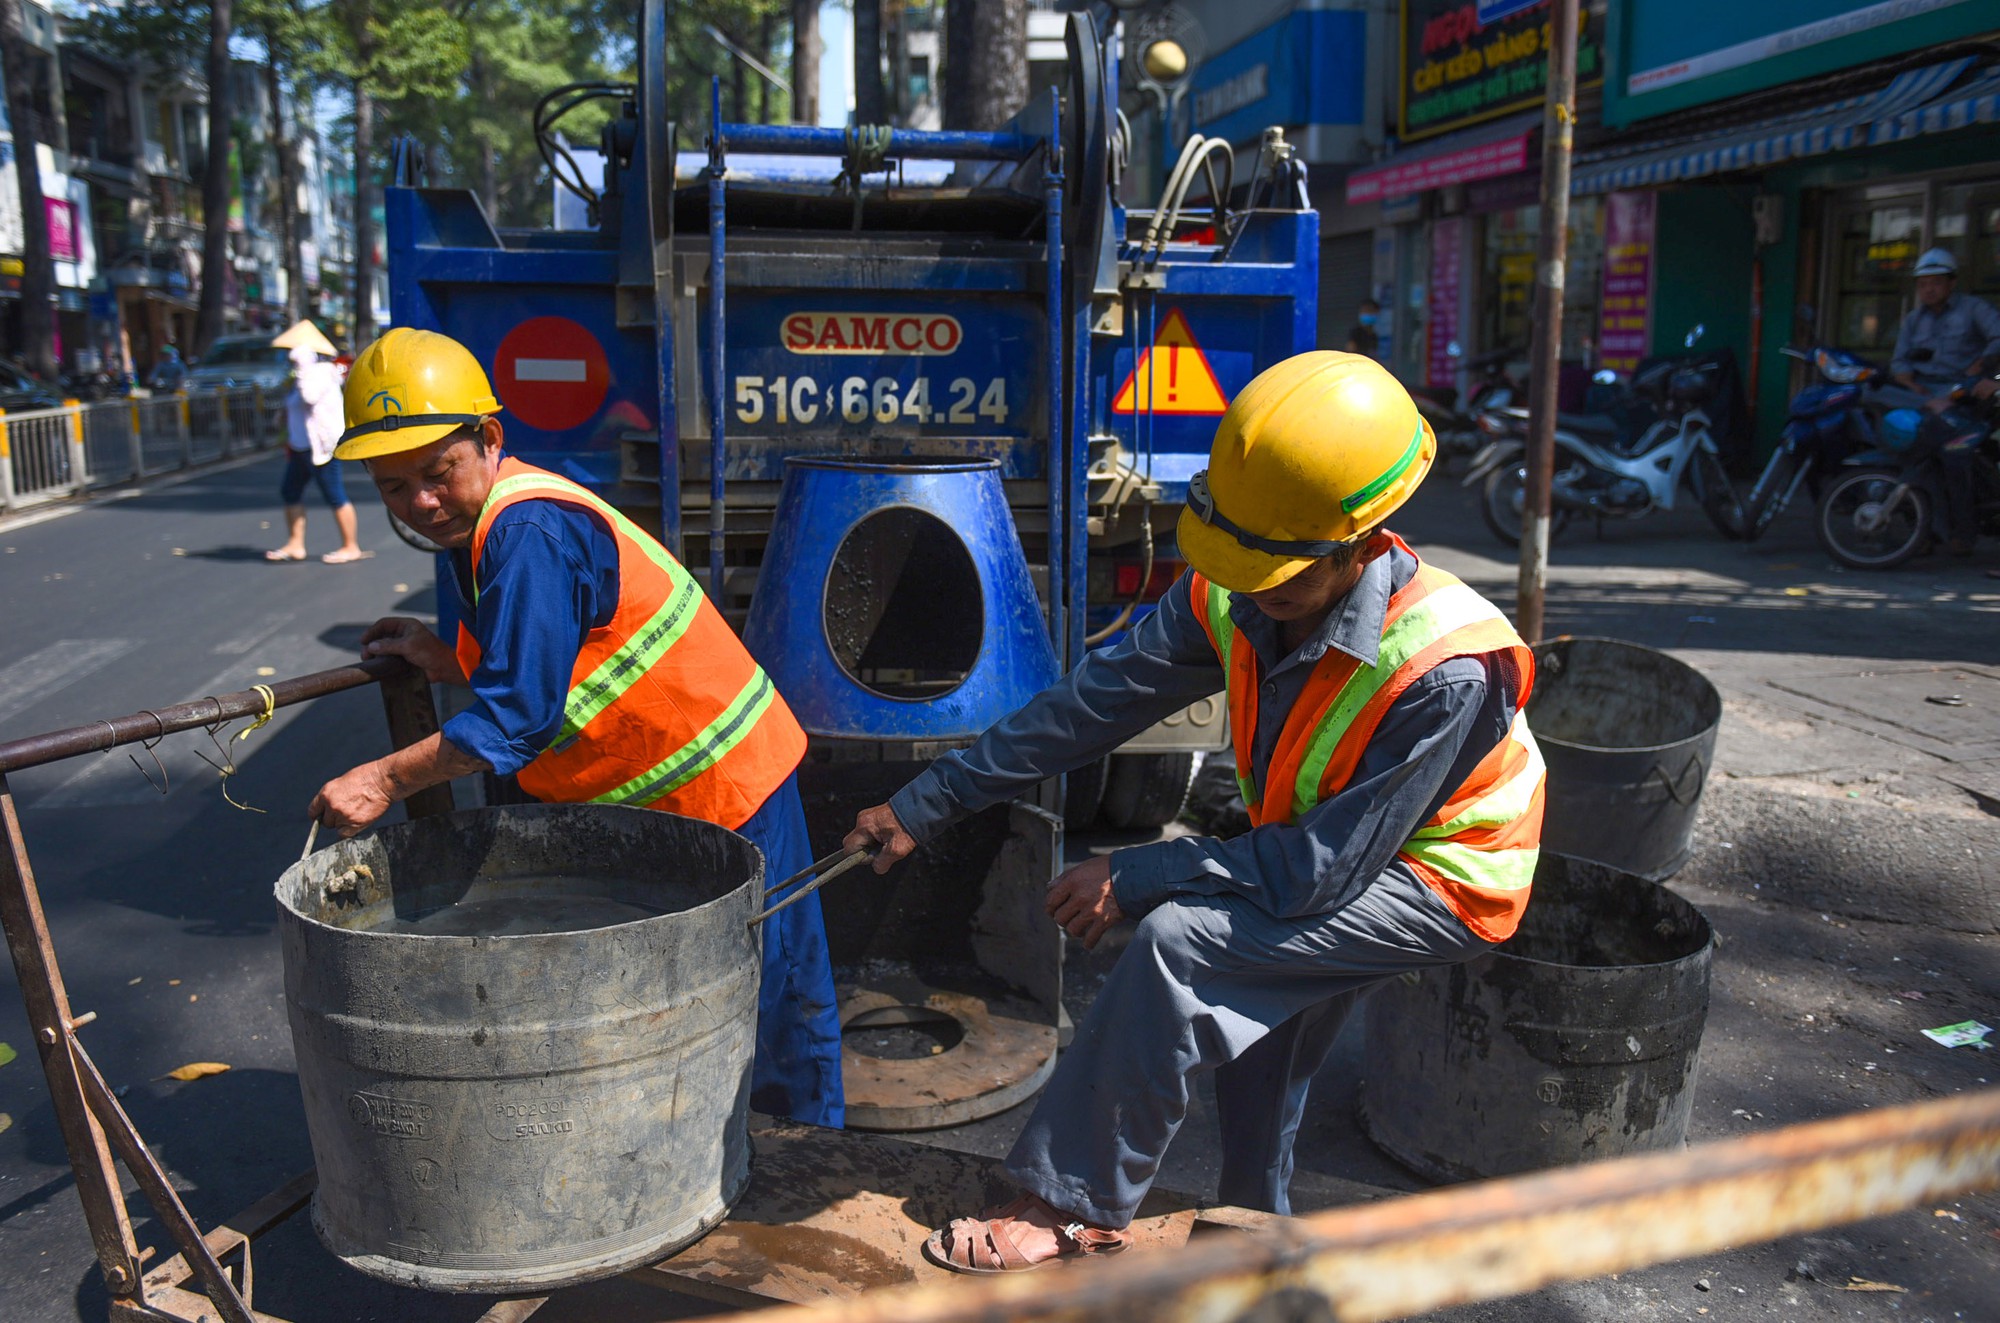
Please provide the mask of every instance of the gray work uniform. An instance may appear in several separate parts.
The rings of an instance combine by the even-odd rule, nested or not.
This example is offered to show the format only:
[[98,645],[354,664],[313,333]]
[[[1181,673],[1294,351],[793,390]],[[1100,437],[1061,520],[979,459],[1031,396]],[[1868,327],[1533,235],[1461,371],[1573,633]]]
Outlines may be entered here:
[[[1981,299],[1965,294],[1954,294],[1935,309],[1919,305],[1902,320],[1891,365],[1893,374],[1913,373],[1920,381],[1931,383],[1957,382],[1967,376],[1970,365],[1983,359],[1988,371],[2000,366],[2000,311]],[[1923,362],[1913,361],[1912,354],[1928,349],[1931,355]]]
[[[1006,1164],[1009,1176],[1059,1209],[1101,1227],[1128,1225],[1185,1114],[1192,1075],[1214,1069],[1223,1146],[1222,1201],[1287,1213],[1292,1147],[1310,1084],[1361,991],[1408,969],[1467,960],[1491,948],[1395,855],[1508,734],[1521,686],[1508,665],[1494,658],[1452,658],[1419,678],[1389,707],[1345,788],[1289,823],[1268,823],[1228,841],[1190,836],[1121,850],[1111,856],[1114,896],[1139,928],[1076,1032]],[[890,801],[899,821],[920,843],[954,820],[1104,755],[1156,721],[1225,688],[1225,677],[1182,576],[1147,619],[963,750],[940,759]],[[1358,583],[1307,642],[1285,653],[1277,624],[1239,595],[1231,616],[1256,653],[1260,695],[1249,773],[1260,792],[1286,717],[1329,648],[1375,663],[1391,594],[1415,575],[1416,559],[1394,547],[1368,562]]]

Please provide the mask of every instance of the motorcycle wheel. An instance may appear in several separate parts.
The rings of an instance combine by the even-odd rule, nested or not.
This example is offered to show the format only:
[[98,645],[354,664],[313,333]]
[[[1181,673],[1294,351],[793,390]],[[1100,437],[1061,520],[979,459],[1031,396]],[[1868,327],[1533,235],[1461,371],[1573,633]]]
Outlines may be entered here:
[[1725,540],[1745,540],[1747,523],[1742,506],[1718,457],[1707,449],[1697,449],[1689,469],[1691,486],[1705,514]]
[[1878,570],[1896,568],[1916,555],[1926,540],[1932,514],[1930,496],[1916,485],[1906,486],[1892,509],[1883,505],[1902,482],[1902,474],[1890,469],[1871,468],[1849,471],[1830,483],[1819,501],[1815,522],[1820,543],[1832,558],[1849,568]]
[[1746,499],[1745,510],[1744,540],[1751,543],[1759,540],[1768,530],[1780,511],[1780,502],[1797,472],[1797,456],[1782,445],[1774,454]]
[[[1481,511],[1487,527],[1500,542],[1511,548],[1518,548],[1521,538],[1525,497],[1526,473],[1525,464],[1512,464],[1495,469],[1484,481]],[[1558,506],[1552,507],[1549,533],[1551,542],[1562,533],[1569,519],[1569,511]]]

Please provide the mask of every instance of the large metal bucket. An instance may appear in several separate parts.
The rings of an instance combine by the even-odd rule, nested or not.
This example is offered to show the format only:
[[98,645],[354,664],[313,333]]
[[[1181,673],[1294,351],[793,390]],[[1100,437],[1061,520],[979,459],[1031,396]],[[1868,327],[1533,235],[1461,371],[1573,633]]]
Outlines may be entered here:
[[1055,655],[995,459],[882,459],[790,458],[757,588],[744,628],[744,641],[772,677],[804,728],[815,736],[886,741],[970,740],[1054,681],[1058,673]]
[[[606,1277],[658,1259],[697,1239],[723,1218],[748,1181],[747,1117],[760,965],[759,946],[747,924],[762,894],[763,858],[744,837],[711,824],[633,807],[531,805],[427,817],[323,849],[286,871],[277,884],[289,1019],[318,1175],[312,1222],[329,1250],[365,1273],[405,1285],[448,1291],[538,1291]],[[426,935],[423,927],[495,928],[461,916],[521,910],[499,935]],[[365,930],[384,921],[420,932]],[[546,931],[609,919],[611,926]],[[547,896],[578,898],[550,911]]]
[[1675,874],[1688,860],[1699,802],[1712,761],[1722,704],[1714,685],[1697,670],[1670,656],[1635,644],[1604,638],[1562,637],[1536,645],[1537,677],[1526,715],[1549,769],[1542,847],[1659,882]]
[[1402,1164],[1435,1181],[1485,1178],[1631,1153],[1679,1148],[1686,1139],[1708,999],[1713,934],[1707,919],[1690,903],[1659,886],[1627,874],[1543,852],[1521,928],[1508,943],[1470,962],[1392,979],[1371,994],[1366,1003],[1367,1063],[1361,1098],[1363,1129],[1377,1145]]

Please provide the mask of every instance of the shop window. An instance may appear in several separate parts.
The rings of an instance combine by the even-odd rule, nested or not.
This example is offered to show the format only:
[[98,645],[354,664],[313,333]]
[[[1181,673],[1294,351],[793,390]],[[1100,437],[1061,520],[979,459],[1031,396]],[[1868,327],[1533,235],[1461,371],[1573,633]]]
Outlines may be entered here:
[[1971,184],[1945,186],[1939,189],[1935,219],[1934,244],[1952,251],[1961,266],[1956,289],[2000,304],[2000,181],[1989,180]]
[[[1507,346],[1526,349],[1530,340],[1540,219],[1537,205],[1492,213],[1485,217],[1481,334],[1480,351]],[[1569,217],[1562,359],[1593,365],[1597,317],[1597,300],[1603,257],[1602,203],[1596,196],[1572,200]]]
[[1893,349],[1903,312],[1908,306],[1915,260],[1923,250],[1923,200],[1921,195],[1859,201],[1840,210],[1837,231],[1833,337],[1843,347],[1877,357]]

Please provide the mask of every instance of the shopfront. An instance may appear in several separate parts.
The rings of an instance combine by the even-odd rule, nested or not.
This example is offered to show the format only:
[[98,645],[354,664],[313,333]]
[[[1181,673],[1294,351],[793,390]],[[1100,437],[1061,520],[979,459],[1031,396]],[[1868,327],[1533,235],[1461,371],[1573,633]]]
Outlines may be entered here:
[[1769,450],[1804,371],[1782,348],[1832,343],[1886,363],[1914,297],[1913,265],[1924,250],[1943,246],[1960,261],[1959,290],[2000,304],[2000,66],[1990,44],[2000,12],[1971,0],[1773,0],[1756,7],[1716,0],[1628,0],[1614,7],[1603,112],[1616,137],[1579,155],[1573,182],[1580,196],[1651,193],[1658,217],[1652,348],[1665,352],[1688,323],[1705,324],[1709,342],[1734,348],[1750,377],[1757,454]]

